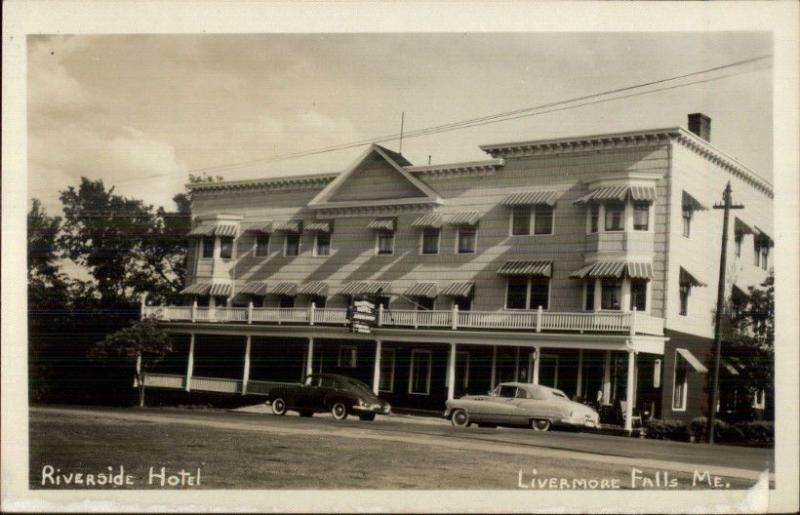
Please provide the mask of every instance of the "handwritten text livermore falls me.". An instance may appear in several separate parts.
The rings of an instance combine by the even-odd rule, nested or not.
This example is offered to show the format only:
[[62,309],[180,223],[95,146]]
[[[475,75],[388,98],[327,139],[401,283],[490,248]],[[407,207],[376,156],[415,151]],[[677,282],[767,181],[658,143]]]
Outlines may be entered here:
[[524,489],[555,490],[574,489],[603,490],[627,488],[636,489],[659,489],[698,488],[725,489],[730,488],[730,484],[723,477],[714,475],[707,471],[693,470],[691,481],[682,482],[674,473],[667,471],[657,471],[649,473],[635,467],[630,470],[629,481],[624,483],[621,478],[594,478],[556,477],[540,476],[536,468],[529,471],[519,470],[517,480],[517,488]]
[[184,469],[174,472],[168,471],[166,467],[150,467],[146,476],[140,482],[138,477],[125,471],[124,466],[120,465],[116,470],[109,465],[105,471],[87,473],[81,472],[65,472],[50,465],[46,465],[42,468],[41,477],[41,486],[71,487],[99,487],[110,488],[127,487],[141,485],[161,487],[189,487],[201,485],[201,471],[199,467],[194,471],[188,471]]

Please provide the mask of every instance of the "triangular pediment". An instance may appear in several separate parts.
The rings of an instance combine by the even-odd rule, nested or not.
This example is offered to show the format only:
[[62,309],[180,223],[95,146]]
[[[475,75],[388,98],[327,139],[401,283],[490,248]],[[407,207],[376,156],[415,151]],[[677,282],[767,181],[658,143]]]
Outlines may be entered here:
[[309,203],[309,207],[325,208],[404,204],[419,204],[439,202],[439,196],[428,186],[405,170],[404,166],[412,165],[403,156],[373,143],[354,163],[349,169],[342,173],[330,183]]

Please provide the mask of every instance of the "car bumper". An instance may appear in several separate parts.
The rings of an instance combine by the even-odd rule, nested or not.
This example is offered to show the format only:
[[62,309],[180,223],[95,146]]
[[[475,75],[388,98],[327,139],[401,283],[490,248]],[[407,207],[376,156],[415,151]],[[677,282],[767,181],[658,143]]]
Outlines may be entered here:
[[581,428],[596,429],[600,427],[599,420],[591,418],[579,417],[567,417],[569,418],[564,418],[559,421],[560,425],[570,426],[572,427]]
[[391,406],[387,404],[383,406],[379,405],[362,406],[364,405],[355,405],[351,408],[353,412],[358,413],[371,413],[387,415],[391,414]]

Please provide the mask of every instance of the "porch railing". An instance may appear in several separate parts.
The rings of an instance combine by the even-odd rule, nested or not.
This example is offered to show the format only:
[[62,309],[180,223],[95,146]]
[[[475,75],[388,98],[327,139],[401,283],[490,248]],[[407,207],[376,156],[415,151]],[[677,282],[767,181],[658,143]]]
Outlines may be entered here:
[[[455,307],[451,310],[379,310],[377,325],[384,327],[431,328],[454,329],[485,329],[574,332],[623,332],[634,334],[663,335],[664,329],[663,319],[634,311],[630,312],[554,312],[541,310],[529,311],[460,311]],[[142,315],[165,321],[180,321],[222,323],[231,322],[242,323],[342,325],[346,323],[346,309],[320,308],[222,307],[164,306],[143,306]]]

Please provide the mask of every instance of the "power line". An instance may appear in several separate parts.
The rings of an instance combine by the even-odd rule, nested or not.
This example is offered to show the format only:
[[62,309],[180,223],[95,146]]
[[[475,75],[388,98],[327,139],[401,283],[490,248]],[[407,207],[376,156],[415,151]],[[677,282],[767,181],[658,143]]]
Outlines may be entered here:
[[[607,102],[651,94],[659,92],[718,80],[768,68],[760,68],[698,80],[666,87],[609,98],[599,98],[647,87],[763,61],[771,58],[772,54],[767,54],[670,77],[627,86],[520,109],[428,127],[404,133],[403,138],[413,138],[528,117],[567,110]],[[395,140],[400,136],[396,133],[368,139],[273,156],[235,163],[224,164],[178,172],[168,172],[116,181],[115,184],[134,182],[144,182],[151,179],[191,173],[216,173],[261,163],[269,163],[360,147],[372,143],[382,143]],[[583,102],[594,98],[599,100]]]

